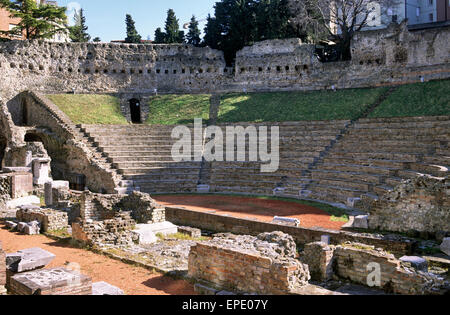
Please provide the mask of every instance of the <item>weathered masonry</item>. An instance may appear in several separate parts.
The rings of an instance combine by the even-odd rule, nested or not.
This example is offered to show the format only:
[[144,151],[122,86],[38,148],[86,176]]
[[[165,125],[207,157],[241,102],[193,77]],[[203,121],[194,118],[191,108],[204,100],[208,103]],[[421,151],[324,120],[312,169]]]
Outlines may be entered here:
[[1,95],[9,100],[22,90],[29,89],[50,92],[132,93],[184,93],[250,91],[301,90],[360,87],[425,80],[446,78],[450,77],[449,58],[449,41],[450,27],[413,32],[409,32],[404,25],[393,26],[385,30],[372,31],[356,36],[352,44],[352,61],[344,62],[320,63],[314,55],[314,45],[303,44],[297,39],[264,41],[243,49],[237,53],[235,69],[227,67],[222,52],[208,48],[198,48],[186,45],[71,44],[58,44],[41,41],[16,41],[0,44],[0,70],[3,76],[0,86]]

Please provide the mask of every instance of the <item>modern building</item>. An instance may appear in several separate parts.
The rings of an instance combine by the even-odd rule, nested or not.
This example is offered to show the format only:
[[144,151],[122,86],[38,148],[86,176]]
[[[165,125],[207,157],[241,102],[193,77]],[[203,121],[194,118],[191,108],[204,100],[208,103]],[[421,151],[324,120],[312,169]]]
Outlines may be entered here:
[[[373,30],[385,28],[392,23],[400,23],[406,19],[410,28],[429,27],[450,24],[450,0],[395,0],[377,1],[367,0],[365,5],[369,14],[367,22],[363,30]],[[331,25],[332,29],[338,34],[339,30],[332,18]],[[337,1],[332,4],[335,9]],[[334,12],[339,12],[339,10],[333,9]],[[360,20],[362,20],[362,15]]]
[[[14,28],[21,20],[17,18],[11,18],[10,13],[6,10],[0,7],[0,31],[8,31]],[[69,42],[70,40],[68,32],[60,32],[56,34],[50,39],[47,41],[56,42]],[[57,1],[36,0],[36,3],[41,4],[46,4],[58,6]],[[12,37],[11,39],[24,39],[26,38],[23,36]]]

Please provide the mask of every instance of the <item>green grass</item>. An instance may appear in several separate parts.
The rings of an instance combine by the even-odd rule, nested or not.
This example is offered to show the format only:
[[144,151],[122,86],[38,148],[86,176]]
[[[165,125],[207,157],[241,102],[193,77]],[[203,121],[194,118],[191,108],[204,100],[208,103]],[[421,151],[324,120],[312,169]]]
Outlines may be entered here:
[[371,118],[382,117],[396,117],[429,116],[450,115],[450,80],[443,80],[441,81],[435,81],[401,86],[368,116]]
[[222,123],[231,122],[264,122],[287,121],[304,121],[354,119],[360,116],[369,105],[373,104],[388,89],[384,88],[374,88],[372,89],[352,89],[333,91],[289,92],[263,93],[237,94],[230,94],[223,96],[219,113],[219,117],[218,121]]
[[129,124],[121,112],[118,98],[113,96],[107,95],[77,94],[56,94],[46,96],[54,103],[71,119],[73,123],[78,124]]
[[163,95],[154,97],[149,101],[150,111],[149,116],[146,122],[148,124],[172,125],[179,124],[188,124],[193,123],[195,118],[201,118],[204,120],[209,120],[209,109],[210,95],[200,94],[202,95]]

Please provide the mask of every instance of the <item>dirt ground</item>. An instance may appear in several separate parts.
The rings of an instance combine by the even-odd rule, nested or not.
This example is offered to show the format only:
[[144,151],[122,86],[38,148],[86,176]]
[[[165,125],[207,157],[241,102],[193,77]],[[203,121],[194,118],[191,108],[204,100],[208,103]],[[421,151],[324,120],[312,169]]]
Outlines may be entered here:
[[56,255],[55,259],[47,268],[59,267],[63,266],[67,263],[78,263],[81,267],[81,272],[91,277],[93,282],[104,281],[120,288],[128,295],[194,295],[193,286],[184,280],[176,280],[151,272],[146,269],[129,265],[82,249],[73,248],[68,245],[59,243],[44,236],[28,236],[10,232],[4,229],[4,225],[0,222],[0,239],[4,251],[10,253],[29,248],[39,247]]
[[167,206],[180,206],[190,210],[204,212],[216,211],[217,214],[228,215],[239,218],[250,218],[259,220],[265,222],[271,222],[275,216],[294,218],[299,219],[302,227],[310,228],[314,227],[318,227],[335,230],[340,230],[346,222],[335,222],[331,221],[331,216],[323,210],[310,206],[300,204],[295,202],[291,202],[275,200],[268,200],[246,197],[231,196],[179,195],[157,195],[152,197],[158,202]]

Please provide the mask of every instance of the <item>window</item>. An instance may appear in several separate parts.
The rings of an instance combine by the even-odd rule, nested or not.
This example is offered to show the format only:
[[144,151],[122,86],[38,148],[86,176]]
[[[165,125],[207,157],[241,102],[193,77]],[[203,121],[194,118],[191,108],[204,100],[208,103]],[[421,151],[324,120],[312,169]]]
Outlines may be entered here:
[[429,0],[429,6],[433,6],[433,0]]
[[429,21],[432,22],[434,21],[434,17],[433,13],[430,13],[429,16]]

